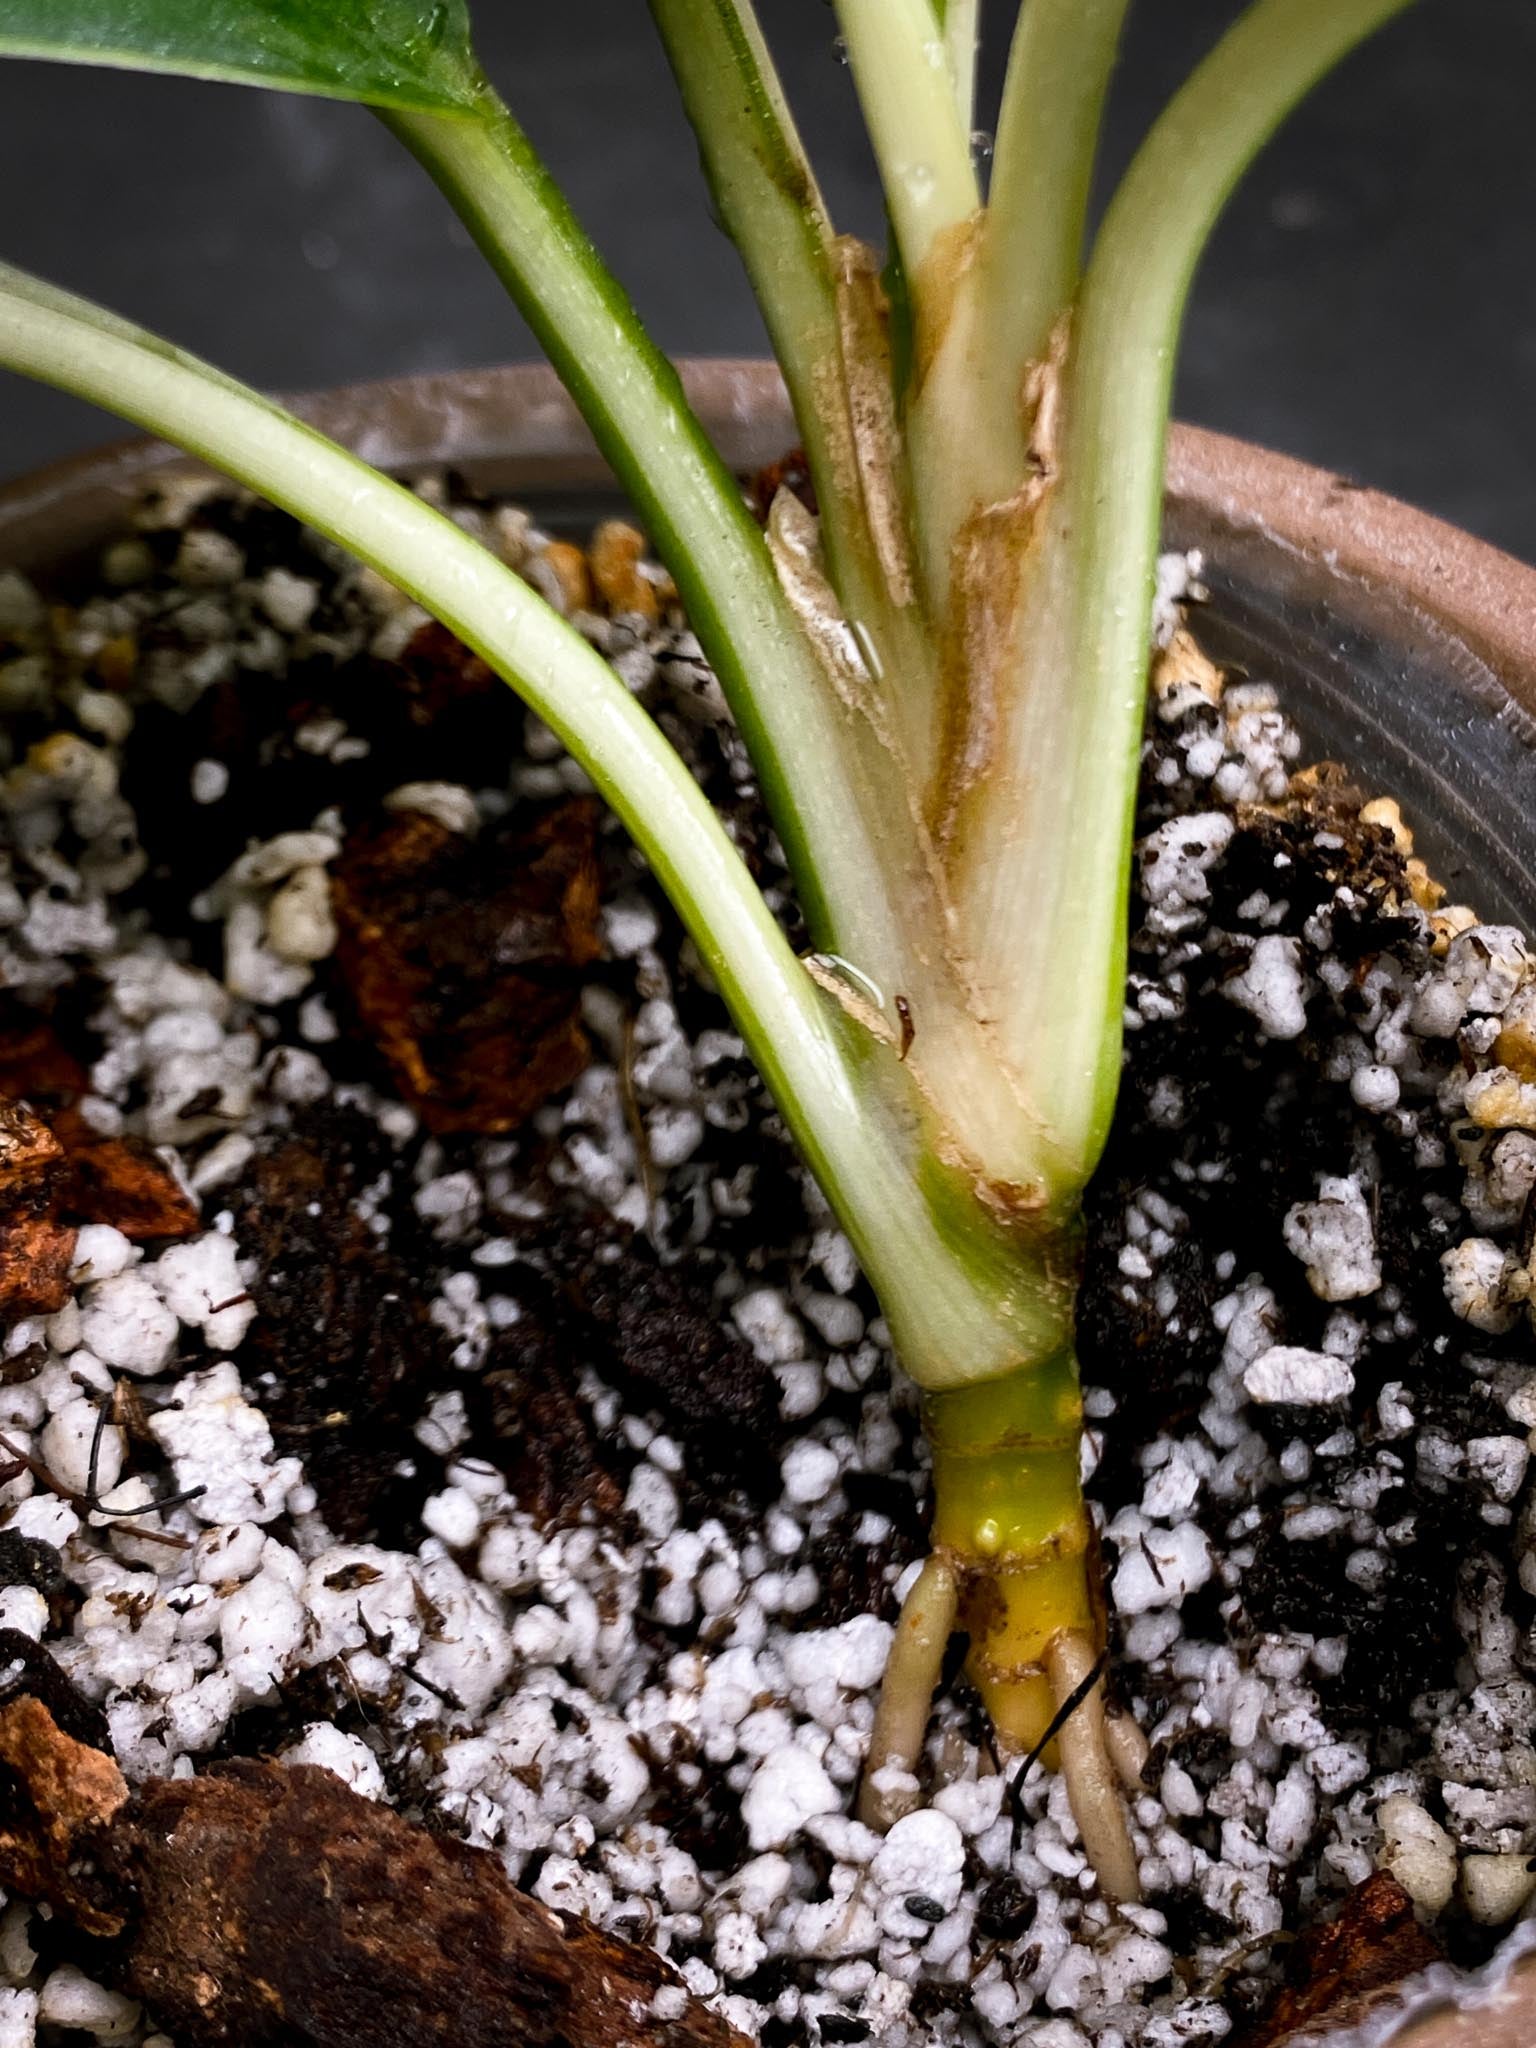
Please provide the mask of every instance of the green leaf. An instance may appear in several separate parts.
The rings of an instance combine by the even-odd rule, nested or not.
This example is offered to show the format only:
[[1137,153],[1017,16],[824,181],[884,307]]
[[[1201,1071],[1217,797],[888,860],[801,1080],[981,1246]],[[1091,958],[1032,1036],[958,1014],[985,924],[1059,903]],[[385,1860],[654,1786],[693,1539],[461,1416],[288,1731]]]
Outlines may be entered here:
[[468,0],[0,0],[0,54],[172,73],[269,86],[399,108],[470,112],[476,108],[482,77],[470,42]]

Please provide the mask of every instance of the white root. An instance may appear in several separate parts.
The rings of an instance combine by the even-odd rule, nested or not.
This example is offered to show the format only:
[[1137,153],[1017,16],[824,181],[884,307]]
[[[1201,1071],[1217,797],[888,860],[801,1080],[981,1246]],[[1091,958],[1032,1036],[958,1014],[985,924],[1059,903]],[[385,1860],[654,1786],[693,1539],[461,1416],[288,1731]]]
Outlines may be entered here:
[[1133,1794],[1145,1791],[1143,1773],[1151,1753],[1151,1746],[1144,1732],[1130,1715],[1112,1710],[1105,1710],[1105,1743],[1111,1761],[1122,1783]]
[[884,1831],[918,1803],[912,1787],[888,1788],[877,1782],[890,1769],[910,1777],[920,1757],[946,1649],[958,1615],[958,1585],[952,1568],[941,1558],[930,1555],[903,1604],[884,1677],[859,1799],[859,1818],[868,1825]]
[[[886,1670],[859,1798],[859,1819],[883,1831],[915,1807],[918,1800],[915,1776],[947,1645],[958,1616],[958,1585],[953,1568],[940,1557],[930,1556],[904,1602]],[[1105,1896],[1123,1904],[1140,1897],[1139,1872],[1120,1787],[1138,1788],[1149,1751],[1145,1736],[1129,1717],[1106,1714],[1102,1682],[1093,1684],[1061,1726],[1057,1738],[1069,1797],[1089,1860]],[[1046,1654],[1046,1670],[1058,1707],[1065,1706],[1092,1676],[1097,1661],[1092,1643],[1082,1631],[1065,1631],[1053,1640]]]
[[[1139,1872],[1119,1785],[1111,1763],[1101,1683],[1095,1684],[1060,1729],[1058,1739],[1069,1798],[1089,1860],[1105,1896],[1120,1903],[1134,1903],[1140,1896]],[[1086,1634],[1071,1630],[1055,1637],[1046,1654],[1046,1668],[1056,1699],[1063,1704],[1090,1676],[1098,1659]]]

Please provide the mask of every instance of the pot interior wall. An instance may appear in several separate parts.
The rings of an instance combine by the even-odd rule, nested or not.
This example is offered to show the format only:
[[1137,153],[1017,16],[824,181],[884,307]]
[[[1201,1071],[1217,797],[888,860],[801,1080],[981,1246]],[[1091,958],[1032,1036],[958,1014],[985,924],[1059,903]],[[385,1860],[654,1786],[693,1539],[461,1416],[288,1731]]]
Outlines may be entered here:
[[1303,731],[1309,757],[1337,759],[1374,793],[1398,798],[1420,851],[1453,900],[1470,904],[1486,919],[1536,927],[1536,720],[1461,641],[1398,600],[1293,552],[1260,532],[1237,530],[1188,506],[1174,506],[1169,539],[1204,551],[1212,602],[1196,620],[1200,637],[1215,659],[1280,686],[1286,709]]

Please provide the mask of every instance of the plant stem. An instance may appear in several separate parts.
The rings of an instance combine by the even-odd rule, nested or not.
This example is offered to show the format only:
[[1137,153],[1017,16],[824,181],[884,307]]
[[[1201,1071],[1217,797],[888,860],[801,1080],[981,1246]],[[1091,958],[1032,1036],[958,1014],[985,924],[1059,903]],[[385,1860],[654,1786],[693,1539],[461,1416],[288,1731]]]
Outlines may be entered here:
[[[1029,0],[1021,15],[1011,47],[1000,114],[985,242],[978,266],[981,338],[975,365],[984,413],[999,423],[1009,417],[1018,436],[1022,383],[1028,366],[1045,359],[1053,329],[1075,300],[1080,274],[1089,195],[1102,115],[1127,0]],[[996,496],[1017,485],[1020,469],[993,486]]]
[[893,797],[890,767],[837,700],[788,611],[764,543],[733,480],[692,415],[674,370],[644,333],[625,295],[595,253],[550,175],[512,117],[488,94],[481,119],[389,112],[383,116],[443,188],[516,301],[582,412],[673,575],[751,752],[816,942],[852,959],[883,986],[900,984],[908,951],[901,918],[873,843],[873,821],[888,813]]
[[927,1397],[924,1422],[933,1452],[935,1505],[932,1539],[935,1551],[949,1559],[961,1586],[961,1625],[971,1634],[970,1672],[1003,1741],[1024,1753],[1034,1748],[1048,1727],[1056,1707],[1044,1663],[1050,1641],[1063,1630],[1097,1634],[1088,1562],[1091,1529],[1079,1482],[1079,1444],[1082,1414],[1075,1357],[1069,1344],[1025,1372]]
[[980,0],[948,0],[941,13],[941,20],[960,122],[969,138],[974,127],[977,62],[979,46]]
[[1024,586],[1007,760],[968,830],[965,925],[984,945],[1006,1054],[1048,1116],[1063,1153],[1085,1180],[1102,1148],[1117,1092],[1126,947],[1125,904],[1145,696],[1149,621],[1160,529],[1164,443],[1176,339],[1191,278],[1208,235],[1232,187],[1289,110],[1357,43],[1408,4],[1408,0],[1256,0],[1191,77],[1154,126],[1110,207],[1083,283],[1067,379],[1060,479]]
[[978,375],[1003,387],[1003,399],[1016,413],[1025,366],[1043,359],[1055,324],[1075,298],[1080,274],[1089,194],[1103,108],[1128,0],[1027,0],[1010,49],[999,120],[988,213],[988,232],[981,266],[984,338],[977,365]]
[[910,290],[917,299],[923,294],[922,265],[940,234],[972,217],[980,202],[970,149],[969,123],[959,118],[948,53],[929,0],[834,0],[873,145]]
[[[648,0],[697,140],[720,219],[741,255],[787,384],[821,499],[830,494],[836,507],[857,496],[841,367],[831,224],[750,0]],[[834,581],[841,581],[833,509],[822,503]]]
[[[978,10],[976,0],[834,0],[882,179],[895,245],[892,269],[901,278],[907,339],[903,362],[912,533],[927,613],[942,632],[948,604],[949,539],[970,499],[968,473],[979,462],[970,345],[975,326],[970,314],[972,259],[985,222],[971,147]],[[939,731],[938,682],[929,691],[933,706],[918,762],[932,763]]]
[[910,757],[922,760],[930,740],[937,683],[926,624],[918,611],[887,342],[872,268],[857,245],[835,239],[750,0],[649,0],[696,136],[719,214],[744,262],[788,386],[814,480],[827,572],[846,619],[855,622],[874,675],[874,693],[889,705]]
[[1032,1760],[1057,1732],[1070,1801],[1094,1870],[1107,1897],[1129,1901],[1139,1896],[1139,1874],[1107,1741],[1101,1686],[1095,1683],[1105,1641],[1096,1549],[1078,1472],[1082,1412],[1076,1361],[1069,1343],[1054,1356],[1006,1377],[927,1397],[924,1414],[934,1465],[933,1553],[903,1607],[872,1736],[860,1815],[872,1823],[890,1822],[907,1804],[896,1784],[877,1782],[881,1769],[911,1772],[920,1753],[929,1704],[949,1633],[957,1624],[971,1639],[967,1667],[1003,1747]]
[[711,806],[659,730],[603,659],[538,596],[448,518],[264,399],[159,339],[66,293],[0,265],[0,363],[109,408],[202,457],[352,551],[426,606],[519,691],[568,746],[634,837],[684,921],[801,1150],[833,1204],[882,1302],[899,1350],[931,1382],[996,1372],[1054,1349],[1070,1310],[1070,1293],[1052,1271],[1052,1246],[1022,1247],[993,1228],[963,1177],[944,1166],[921,1139],[922,1106],[913,1099],[897,1055],[822,993],[793,954]]
[[912,400],[910,426],[918,520],[930,603],[947,585],[955,537],[977,508],[1006,501],[1020,488],[1028,470],[1027,374],[1047,357],[1054,331],[1072,307],[1079,280],[1089,191],[1102,111],[1127,0],[1027,0],[1015,29],[1004,86],[988,206],[971,262],[956,281],[946,325],[931,347],[925,375]]

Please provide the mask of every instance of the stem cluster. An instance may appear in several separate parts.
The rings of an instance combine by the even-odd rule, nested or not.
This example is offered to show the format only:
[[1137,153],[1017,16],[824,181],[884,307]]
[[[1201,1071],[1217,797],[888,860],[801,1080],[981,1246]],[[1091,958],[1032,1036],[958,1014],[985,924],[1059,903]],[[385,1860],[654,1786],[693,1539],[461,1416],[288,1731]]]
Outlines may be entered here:
[[0,272],[0,360],[84,395],[191,449],[335,538],[433,610],[543,714],[616,808],[669,891],[878,1293],[904,1365],[933,1401],[936,1561],[921,1583],[875,1746],[892,1765],[913,1760],[948,1626],[961,1616],[999,1729],[1030,1747],[1065,1698],[1090,1701],[1061,1735],[1082,1823],[1106,1885],[1124,1895],[1136,1882],[1123,1822],[1109,1817],[1089,1522],[1078,1485],[1073,1243],[1079,1200],[1105,1139],[1118,1079],[1129,860],[1172,362],[1190,276],[1226,195],[1279,120],[1311,84],[1407,0],[1253,0],[1152,127],[1089,244],[1088,201],[1101,116],[1127,0],[1026,0],[1013,35],[989,191],[972,156],[979,0],[834,0],[893,224],[889,262],[833,228],[751,0],[650,0],[724,223],[740,248],[793,399],[814,483],[816,512],[782,492],[761,533],[624,296],[472,55],[464,1],[377,0],[361,22],[328,0],[226,0],[192,14],[180,0],[2,0],[0,48],[241,78],[369,99],[452,200],[561,373],[670,566],[755,762],[817,949],[798,962],[695,784],[659,730],[577,633],[447,520],[253,394],[143,332],[15,272]]

